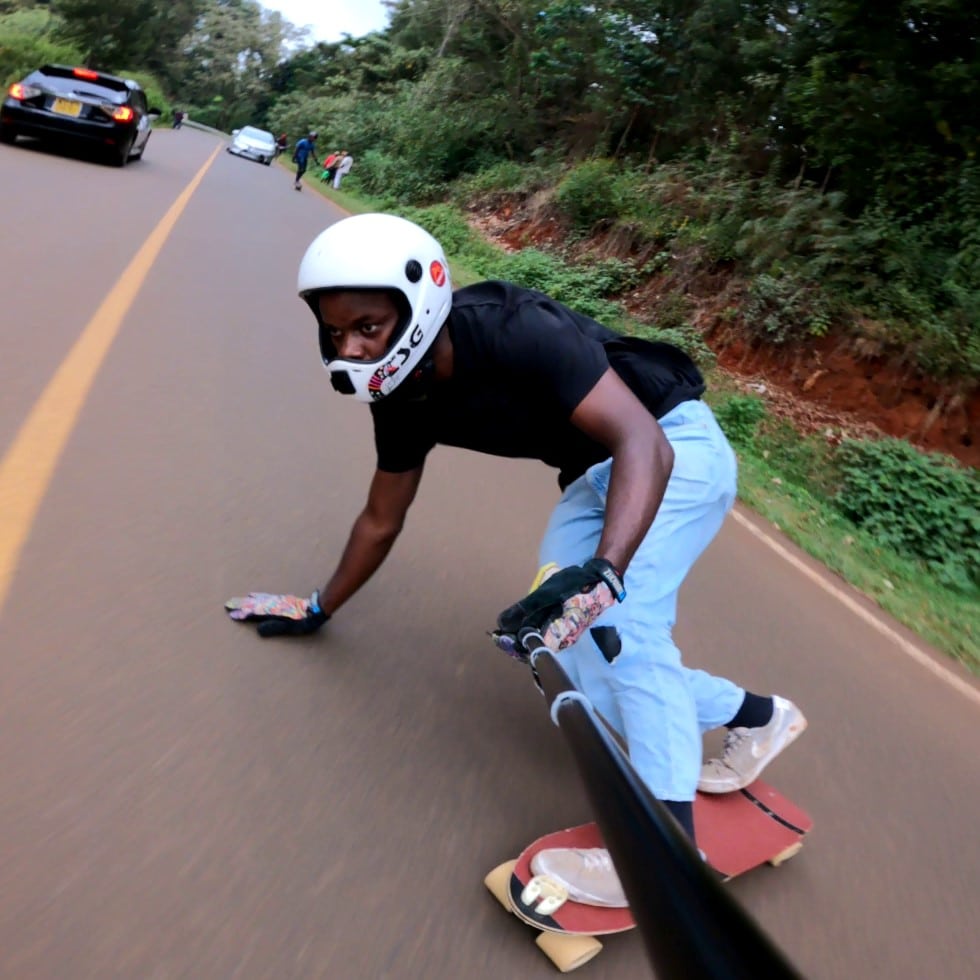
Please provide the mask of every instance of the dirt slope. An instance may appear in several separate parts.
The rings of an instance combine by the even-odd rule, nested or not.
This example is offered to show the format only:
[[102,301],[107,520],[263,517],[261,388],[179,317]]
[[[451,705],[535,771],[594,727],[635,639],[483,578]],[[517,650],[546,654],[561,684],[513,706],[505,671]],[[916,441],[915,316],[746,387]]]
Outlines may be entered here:
[[[632,314],[656,321],[658,308],[682,290],[690,310],[690,318],[717,356],[719,365],[743,384],[763,394],[772,412],[789,419],[803,432],[825,431],[834,438],[877,433],[903,438],[924,449],[946,453],[973,467],[980,467],[980,386],[964,391],[945,386],[902,365],[873,344],[835,336],[808,339],[805,345],[772,346],[759,341],[731,311],[740,307],[742,285],[728,272],[709,273],[674,269],[649,280],[620,299]],[[471,223],[494,242],[509,250],[562,245],[566,236],[563,226],[545,210],[509,204],[471,214]],[[614,254],[617,246],[599,237],[576,247],[583,253]]]

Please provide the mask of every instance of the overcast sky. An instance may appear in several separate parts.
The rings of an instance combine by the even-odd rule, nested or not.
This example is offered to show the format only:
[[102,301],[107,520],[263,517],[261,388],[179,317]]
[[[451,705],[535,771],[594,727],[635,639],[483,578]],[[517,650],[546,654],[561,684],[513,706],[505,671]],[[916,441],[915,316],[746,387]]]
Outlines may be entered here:
[[264,7],[281,12],[284,17],[298,27],[308,26],[315,41],[338,41],[344,33],[359,37],[387,26],[387,11],[379,0],[258,0]]

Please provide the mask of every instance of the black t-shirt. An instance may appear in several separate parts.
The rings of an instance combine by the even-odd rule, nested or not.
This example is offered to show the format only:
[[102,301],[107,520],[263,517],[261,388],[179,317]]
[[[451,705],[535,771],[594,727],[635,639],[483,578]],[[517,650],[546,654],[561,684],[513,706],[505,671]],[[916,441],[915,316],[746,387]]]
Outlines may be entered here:
[[399,390],[372,405],[379,470],[402,473],[420,466],[430,450],[439,443],[506,457],[538,459],[558,469],[562,489],[593,465],[609,456],[609,450],[570,423],[571,414],[611,365],[657,418],[682,401],[700,396],[705,385],[691,359],[675,348],[624,337],[536,291],[501,282],[485,282],[455,291],[448,326],[453,346],[453,376],[432,384],[423,398],[399,397]]

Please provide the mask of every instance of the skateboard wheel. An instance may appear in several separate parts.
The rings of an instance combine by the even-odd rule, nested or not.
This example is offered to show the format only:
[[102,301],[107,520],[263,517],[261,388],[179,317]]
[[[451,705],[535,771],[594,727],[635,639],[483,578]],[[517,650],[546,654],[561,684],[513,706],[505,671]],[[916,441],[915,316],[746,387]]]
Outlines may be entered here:
[[776,867],[787,861],[798,853],[803,847],[802,841],[797,841],[768,861],[771,866]]
[[536,938],[536,944],[561,973],[568,973],[592,960],[602,949],[602,944],[593,936],[543,932]]
[[516,860],[510,860],[498,866],[485,876],[484,883],[487,888],[499,902],[508,912],[512,912],[511,904],[509,898],[511,877],[516,865]]

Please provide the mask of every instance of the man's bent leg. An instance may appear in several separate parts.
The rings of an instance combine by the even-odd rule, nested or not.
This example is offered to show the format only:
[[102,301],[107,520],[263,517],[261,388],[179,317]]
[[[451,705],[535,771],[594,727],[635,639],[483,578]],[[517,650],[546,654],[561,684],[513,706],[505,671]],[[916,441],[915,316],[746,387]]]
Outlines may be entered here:
[[[626,572],[627,601],[605,612],[592,631],[560,656],[581,689],[627,740],[634,763],[651,790],[661,799],[683,802],[693,800],[701,759],[700,731],[729,722],[743,700],[744,692],[730,681],[684,667],[671,635],[676,611],[677,590],[692,565],[717,532],[734,498],[735,458],[706,405],[685,402],[661,422],[675,447],[675,467],[657,518]],[[541,563],[553,561],[560,566],[581,563],[593,555],[601,533],[611,461],[598,464],[568,488],[553,513],[541,547]]]

